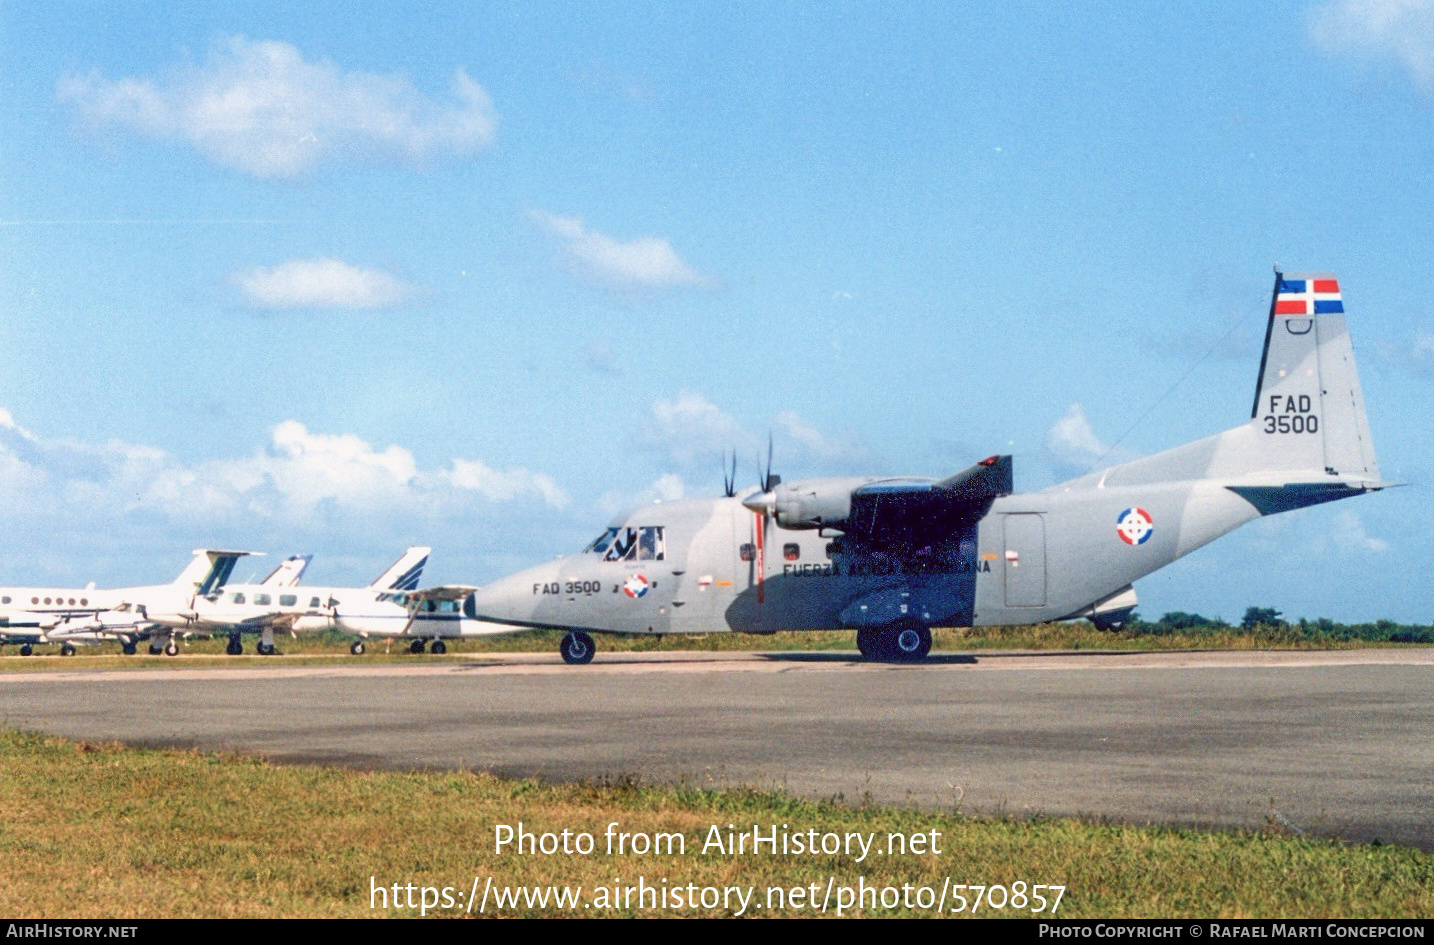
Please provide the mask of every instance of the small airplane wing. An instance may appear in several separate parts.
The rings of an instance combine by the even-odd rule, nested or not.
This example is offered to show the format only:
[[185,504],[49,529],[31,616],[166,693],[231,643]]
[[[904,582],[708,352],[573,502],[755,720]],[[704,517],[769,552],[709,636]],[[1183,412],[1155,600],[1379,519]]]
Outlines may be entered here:
[[949,535],[963,525],[978,521],[985,515],[996,498],[1013,493],[1013,465],[1011,455],[999,455],[990,457],[946,479],[937,481],[910,479],[879,480],[857,487],[851,493],[851,512],[845,535],[849,541],[884,550],[917,549]]
[[410,602],[429,602],[454,601],[463,599],[479,590],[477,586],[457,585],[445,585],[405,592]]

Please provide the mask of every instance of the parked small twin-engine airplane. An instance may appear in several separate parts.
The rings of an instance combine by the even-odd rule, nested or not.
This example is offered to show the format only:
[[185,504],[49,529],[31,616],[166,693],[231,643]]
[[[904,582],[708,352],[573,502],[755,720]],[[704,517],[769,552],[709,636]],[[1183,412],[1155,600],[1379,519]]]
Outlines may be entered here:
[[[73,655],[76,644],[119,642],[124,653],[134,654],[137,641],[149,638],[154,625],[145,614],[151,609],[160,612],[191,607],[196,597],[218,592],[228,580],[238,560],[251,552],[199,549],[179,576],[171,584],[98,590],[91,584],[85,588],[0,588],[0,644],[19,643],[21,655],[30,655],[35,644],[60,643],[62,655]],[[296,579],[303,572],[286,562],[266,580]],[[179,651],[172,638],[163,649],[173,655]],[[158,653],[162,647],[156,641],[151,644],[151,652]]]
[[559,559],[498,581],[475,594],[470,615],[520,626],[569,630],[559,648],[568,663],[587,663],[594,655],[593,632],[649,634],[853,628],[860,651],[869,658],[920,660],[930,651],[932,626],[1002,626],[1087,617],[1103,628],[1118,626],[1137,604],[1131,583],[1258,517],[1383,489],[1344,316],[1340,288],[1334,276],[1277,274],[1251,421],[1232,430],[1030,494],[1014,493],[1011,456],[994,456],[946,479],[888,478],[824,479],[785,483],[769,473],[760,488],[714,500],[691,500],[648,506],[618,519],[576,558]]
[[408,638],[411,653],[423,653],[430,640],[433,654],[446,653],[446,639],[513,632],[522,629],[474,620],[462,612],[475,587],[453,586],[417,589],[431,549],[427,547],[412,547],[371,584],[364,588],[296,587],[278,592],[268,581],[263,585],[227,585],[221,592],[195,598],[192,609],[174,614],[149,614],[150,619],[180,631],[229,636],[228,654],[242,654],[242,633],[259,633],[258,653],[265,656],[275,652],[273,638],[276,631],[293,634],[333,629],[357,637],[350,650],[355,656],[365,653],[365,640],[374,637]]

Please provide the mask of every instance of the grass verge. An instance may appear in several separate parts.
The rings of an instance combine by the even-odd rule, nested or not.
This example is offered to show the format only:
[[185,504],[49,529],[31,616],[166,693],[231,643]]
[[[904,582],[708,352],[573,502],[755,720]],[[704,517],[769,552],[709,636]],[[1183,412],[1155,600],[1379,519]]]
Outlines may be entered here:
[[[502,780],[483,774],[374,772],[274,766],[255,759],[206,753],[144,750],[0,730],[0,864],[0,914],[45,918],[416,916],[420,909],[371,909],[375,886],[448,889],[456,907],[429,909],[429,915],[462,915],[476,877],[478,887],[582,887],[573,908],[519,904],[502,912],[513,915],[731,915],[739,900],[709,908],[672,904],[674,888],[752,889],[745,915],[812,915],[816,909],[789,901],[793,887],[908,887],[913,904],[946,884],[1046,884],[1066,886],[1056,917],[1131,917],[1422,918],[1434,913],[1434,857],[1407,848],[1344,845],[1279,834],[1123,827],[1064,820],[1011,820],[795,799],[773,792],[647,786],[629,779],[573,786]],[[890,834],[935,836],[939,853],[778,855],[701,852],[714,827],[725,836],[729,823],[739,831],[787,824],[792,832],[875,834],[878,850]],[[495,853],[495,827],[522,823],[529,832],[594,836],[592,855]],[[604,834],[613,822],[630,835],[680,834],[684,852],[607,855]],[[668,907],[624,903],[611,893],[640,881],[667,894]],[[848,915],[931,915],[933,908],[871,905],[869,901],[847,910]],[[977,915],[1031,916],[1008,903],[1003,910],[984,905]],[[768,888],[785,890],[780,903],[768,899]]]

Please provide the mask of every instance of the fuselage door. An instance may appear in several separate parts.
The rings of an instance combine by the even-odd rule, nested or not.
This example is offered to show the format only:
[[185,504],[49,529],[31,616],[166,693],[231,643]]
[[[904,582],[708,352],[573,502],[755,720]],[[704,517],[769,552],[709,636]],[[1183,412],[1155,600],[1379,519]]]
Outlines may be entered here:
[[1008,607],[1027,606],[1044,606],[1046,602],[1046,574],[1044,520],[1040,513],[1015,513],[1004,516],[1004,550],[1005,602]]

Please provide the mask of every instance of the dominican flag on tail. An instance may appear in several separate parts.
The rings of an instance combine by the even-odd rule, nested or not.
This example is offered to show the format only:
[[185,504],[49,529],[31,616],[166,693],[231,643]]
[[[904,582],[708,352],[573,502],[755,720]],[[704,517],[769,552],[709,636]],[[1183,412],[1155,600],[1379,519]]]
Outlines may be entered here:
[[1281,276],[1278,284],[1273,315],[1279,316],[1308,316],[1324,314],[1340,314],[1344,312],[1338,281],[1333,275],[1313,276]]

